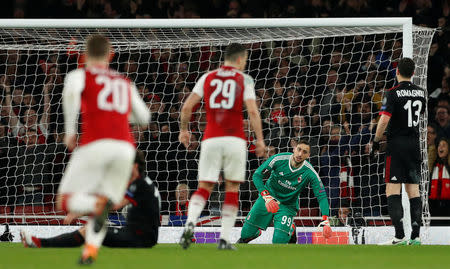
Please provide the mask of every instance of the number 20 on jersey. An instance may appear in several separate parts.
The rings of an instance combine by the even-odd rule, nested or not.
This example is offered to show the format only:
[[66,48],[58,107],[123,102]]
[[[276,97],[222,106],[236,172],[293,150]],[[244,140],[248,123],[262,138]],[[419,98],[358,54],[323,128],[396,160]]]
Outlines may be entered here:
[[128,93],[129,83],[123,79],[119,78],[111,78],[107,76],[102,76],[100,75],[95,78],[96,83],[103,86],[98,95],[97,100],[98,108],[102,110],[109,111],[115,111],[121,114],[125,114],[129,109],[129,97]]

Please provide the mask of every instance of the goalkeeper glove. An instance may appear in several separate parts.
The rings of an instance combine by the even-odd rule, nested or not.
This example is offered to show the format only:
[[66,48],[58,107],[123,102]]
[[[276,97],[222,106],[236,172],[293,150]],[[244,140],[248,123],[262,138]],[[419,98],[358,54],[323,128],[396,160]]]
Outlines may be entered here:
[[265,202],[265,205],[268,212],[272,213],[276,213],[279,209],[279,201],[272,197],[267,190],[265,190],[261,192],[261,195]]
[[322,222],[318,225],[319,228],[322,227],[322,231],[323,237],[327,239],[331,237],[332,233],[332,230],[329,223],[328,216],[324,215],[322,218]]

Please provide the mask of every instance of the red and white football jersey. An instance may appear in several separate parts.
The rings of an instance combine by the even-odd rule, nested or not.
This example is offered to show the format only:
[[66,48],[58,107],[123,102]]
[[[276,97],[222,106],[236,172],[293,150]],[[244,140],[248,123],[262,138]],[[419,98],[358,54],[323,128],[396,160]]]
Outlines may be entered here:
[[81,120],[81,132],[80,145],[84,145],[102,139],[112,139],[124,141],[134,144],[134,139],[130,131],[129,120],[130,115],[134,116],[138,123],[145,124],[149,124],[150,114],[145,104],[139,96],[133,83],[126,77],[111,69],[99,67],[90,67],[92,68],[80,69],[69,72],[66,77],[63,95],[63,103],[66,134],[77,134],[77,114],[80,110]]
[[243,104],[245,100],[251,99],[255,99],[254,80],[248,75],[243,73],[239,70],[228,66],[221,66],[223,67],[207,73],[198,80],[192,91],[204,99],[206,112],[207,122],[203,140],[215,137],[232,136],[246,139],[243,128]]

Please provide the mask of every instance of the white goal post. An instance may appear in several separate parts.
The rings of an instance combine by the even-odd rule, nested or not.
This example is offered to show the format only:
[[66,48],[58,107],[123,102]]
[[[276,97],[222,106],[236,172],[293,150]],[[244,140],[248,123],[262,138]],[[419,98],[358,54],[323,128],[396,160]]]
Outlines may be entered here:
[[[314,140],[317,147],[314,166],[328,177],[332,192],[331,182],[337,178],[345,187],[358,189],[359,197],[354,197],[364,216],[374,220],[375,225],[385,225],[388,219],[383,202],[382,159],[376,166],[365,160],[369,157],[364,151],[365,137],[361,130],[368,129],[370,125],[365,121],[366,113],[373,121],[375,109],[365,112],[363,105],[370,98],[371,107],[376,108],[378,104],[374,97],[382,94],[382,87],[395,84],[391,73],[395,62],[400,56],[413,58],[417,64],[413,82],[426,89],[428,52],[435,29],[413,26],[411,18],[322,18],[318,19],[288,18],[281,19],[17,19],[0,19],[0,57],[7,62],[0,66],[0,75],[9,80],[10,94],[1,85],[0,94],[2,104],[6,104],[9,94],[13,106],[2,115],[9,120],[2,122],[13,139],[26,135],[10,126],[14,114],[26,126],[24,112],[33,105],[41,122],[46,101],[50,102],[47,141],[41,150],[44,154],[40,161],[43,168],[37,172],[21,167],[31,164],[21,158],[22,154],[30,154],[38,159],[38,154],[28,152],[26,145],[0,144],[0,150],[8,152],[0,157],[8,186],[0,186],[0,223],[27,223],[26,218],[40,224],[60,224],[60,213],[48,210],[62,171],[54,172],[55,161],[46,157],[60,153],[64,159],[68,153],[61,149],[58,134],[62,129],[60,102],[57,91],[48,93],[44,90],[49,82],[54,90],[62,87],[62,81],[57,78],[80,65],[85,37],[93,33],[102,33],[109,37],[114,49],[112,66],[130,77],[139,86],[151,109],[156,109],[155,125],[144,130],[135,129],[138,146],[147,151],[148,171],[158,183],[163,194],[163,215],[175,215],[175,186],[185,182],[192,190],[196,184],[196,160],[199,150],[198,143],[187,151],[178,146],[176,140],[176,111],[198,77],[209,69],[219,66],[224,46],[232,42],[246,44],[250,50],[248,72],[255,77],[256,87],[265,126],[265,135],[268,145],[272,145],[275,151],[287,151],[293,136]],[[427,227],[430,219],[427,199],[428,177],[426,133],[427,120],[425,116],[421,121],[421,143],[423,159],[421,189],[424,222]],[[320,158],[331,152],[330,136],[334,127],[327,127],[327,119],[334,126],[338,126],[342,137],[348,136],[348,141],[342,144],[349,149],[338,158],[340,168],[333,167],[331,161],[334,155],[329,155],[330,164]],[[335,91],[341,93],[338,112],[324,109],[327,105],[322,103],[329,78],[334,71],[337,78]],[[250,181],[241,188],[241,220],[245,217],[257,194]],[[204,119],[200,108],[191,124],[200,138]],[[216,191],[215,202],[208,205],[208,214],[215,215],[223,197]],[[296,130],[292,126],[296,117],[307,119],[306,128]],[[23,96],[31,94],[34,105],[14,96],[16,87]],[[317,207],[312,196],[301,202],[301,208]],[[312,214],[299,214],[296,220],[315,220],[319,216]],[[409,225],[408,199],[404,197],[405,225]],[[253,164],[249,163],[248,178],[261,161],[255,158]],[[277,120],[285,116],[291,126],[281,126]],[[341,204],[339,196],[334,209],[337,215]],[[282,112],[275,112],[275,106],[282,103]],[[39,182],[34,181],[36,172],[41,177]],[[337,191],[342,193],[342,185],[338,184]],[[335,168],[339,171],[337,176],[331,171]],[[345,107],[346,97],[351,104]],[[348,119],[357,114],[359,119]],[[53,72],[59,73],[49,80]],[[359,135],[361,140],[351,140]],[[37,192],[41,200],[36,202]],[[295,104],[295,98],[302,100]]]

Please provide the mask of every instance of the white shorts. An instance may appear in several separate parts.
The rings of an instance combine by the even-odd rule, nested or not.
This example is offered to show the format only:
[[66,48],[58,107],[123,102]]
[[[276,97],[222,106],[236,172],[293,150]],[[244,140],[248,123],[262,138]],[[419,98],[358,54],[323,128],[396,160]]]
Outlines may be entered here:
[[198,174],[199,181],[213,182],[217,182],[219,177],[220,172],[223,168],[224,174],[224,178],[231,181],[242,182],[245,180],[245,174],[247,155],[247,141],[237,137],[228,136],[226,137],[216,137],[207,139],[201,142],[201,147],[199,165],[199,176]]
[[135,147],[128,142],[109,139],[102,139],[77,148],[73,153],[66,169],[59,188],[58,193],[89,193],[102,195],[107,197],[115,204],[119,203],[123,198],[130,178],[136,152]]

